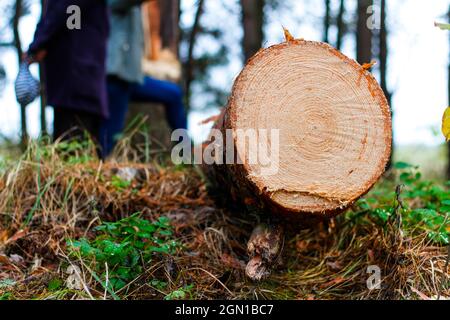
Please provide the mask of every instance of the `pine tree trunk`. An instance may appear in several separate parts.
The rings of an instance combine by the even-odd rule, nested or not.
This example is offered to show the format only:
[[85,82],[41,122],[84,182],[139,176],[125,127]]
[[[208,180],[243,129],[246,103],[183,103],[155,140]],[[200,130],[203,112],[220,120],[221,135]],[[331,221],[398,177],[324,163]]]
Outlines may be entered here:
[[161,14],[160,30],[162,42],[162,47],[170,49],[177,57],[178,55],[178,48],[180,36],[179,26],[180,6],[180,0],[158,0],[160,8]]
[[[46,89],[45,80],[45,73],[44,64],[40,62],[39,67],[39,77],[41,86],[40,103],[40,117],[41,135],[43,136],[47,135],[47,125],[46,112],[45,114],[47,103]],[[41,0],[41,9],[43,13],[45,10],[47,0]]]
[[344,21],[345,7],[345,0],[340,0],[340,4],[339,11],[337,19],[337,31],[336,48],[341,51],[342,47],[343,39],[345,31],[346,26]]
[[331,0],[325,0],[325,5],[324,26],[323,42],[329,43],[329,33],[331,22]]
[[356,31],[357,45],[357,60],[360,64],[367,63],[371,62],[372,56],[372,37],[373,33],[371,29],[368,27],[367,23],[370,16],[368,12],[368,8],[373,4],[373,0],[358,0],[357,11],[358,9],[357,33]]
[[381,0],[381,4],[380,8],[381,12],[381,28],[379,32],[379,44],[380,76],[380,85],[384,92],[390,104],[391,100],[391,95],[388,91],[387,84],[387,71],[388,49],[388,45],[387,41],[388,37],[388,32],[386,22],[386,0]]
[[251,57],[261,48],[263,40],[264,35],[263,31],[264,11],[264,0],[240,0],[241,5],[242,9],[242,22],[244,33],[242,42],[244,54],[245,62]]
[[189,37],[189,41],[188,56],[186,62],[184,66],[184,73],[185,87],[184,85],[187,108],[190,108],[191,102],[190,104],[191,96],[191,86],[194,79],[194,49],[197,41],[197,37],[200,30],[200,21],[204,11],[204,6],[205,0],[199,0],[197,5],[197,9],[194,20]]
[[[391,119],[388,103],[380,87],[372,75],[358,64],[327,44],[309,41],[293,40],[259,51],[247,64],[236,80],[228,104],[213,127],[219,129],[223,137],[232,137],[224,142],[226,152],[218,158],[224,163],[204,167],[211,181],[221,188],[230,192],[232,199],[260,210],[298,219],[309,220],[327,218],[341,212],[369,190],[382,174],[389,159],[391,147]],[[260,137],[257,143],[258,152],[265,151],[265,146],[271,146],[270,162],[263,163],[261,158],[253,159],[255,149],[249,149],[249,140],[239,139],[239,132],[250,129],[259,130]],[[208,150],[209,142],[215,141],[217,137],[213,130],[210,139],[204,146],[204,155]],[[271,129],[279,130],[278,141],[276,133],[273,137]],[[242,159],[242,164],[236,163],[237,158]]]
[[[388,53],[388,33],[386,19],[386,0],[381,0],[380,11],[381,9],[380,16],[381,14],[380,20],[381,26],[379,33],[379,49],[380,71],[380,85],[388,101],[389,105],[391,105],[391,94],[388,89],[387,84],[387,75]],[[391,152],[391,157],[388,166],[390,168],[392,164],[392,156],[393,152]],[[392,144],[394,149],[393,142]],[[392,114],[392,108],[391,111]]]
[[[13,26],[14,44],[16,49],[19,65],[22,61],[22,57],[23,53],[22,45],[19,32],[19,22],[23,12],[23,0],[16,0],[15,5],[15,10],[13,20]],[[28,137],[28,133],[26,115],[26,105],[20,105],[21,127],[21,148],[24,149],[26,148]]]

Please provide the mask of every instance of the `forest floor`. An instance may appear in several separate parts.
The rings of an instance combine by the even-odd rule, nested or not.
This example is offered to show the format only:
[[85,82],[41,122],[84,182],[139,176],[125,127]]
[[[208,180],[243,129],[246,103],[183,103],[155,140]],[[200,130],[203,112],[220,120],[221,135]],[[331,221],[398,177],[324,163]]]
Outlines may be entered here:
[[[448,264],[450,223],[450,182],[425,180],[418,168],[399,161],[372,190],[344,214],[314,227],[286,235],[283,253],[270,276],[262,282],[253,282],[244,275],[247,259],[246,244],[260,216],[235,206],[222,206],[211,195],[199,169],[195,167],[165,165],[163,161],[147,161],[146,165],[120,157],[104,164],[92,156],[95,152],[89,144],[65,143],[54,145],[39,145],[35,143],[18,159],[3,159],[0,165],[0,299],[425,299],[450,298],[450,272]],[[377,270],[380,274],[381,285],[377,286]]]

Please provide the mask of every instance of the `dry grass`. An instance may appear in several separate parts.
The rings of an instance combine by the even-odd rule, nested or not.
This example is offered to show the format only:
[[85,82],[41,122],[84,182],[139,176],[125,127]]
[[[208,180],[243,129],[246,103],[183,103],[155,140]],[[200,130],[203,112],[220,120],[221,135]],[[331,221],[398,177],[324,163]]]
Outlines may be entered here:
[[[196,299],[435,299],[438,295],[450,298],[450,283],[446,248],[432,244],[422,232],[403,233],[393,221],[382,227],[366,216],[356,216],[351,212],[314,228],[287,235],[283,257],[269,279],[257,284],[245,278],[246,242],[259,217],[241,210],[218,207],[208,193],[200,172],[195,168],[164,167],[156,163],[146,165],[124,162],[100,162],[91,157],[83,158],[87,150],[73,150],[68,153],[60,152],[55,145],[38,148],[35,144],[18,162],[7,167],[0,179],[0,297],[14,299],[111,299],[113,295],[102,288],[88,264],[67,254],[66,245],[67,238],[93,237],[93,228],[103,221],[114,221],[139,211],[143,217],[153,220],[164,214],[170,218],[174,227],[176,240],[184,245],[175,255],[162,257],[147,265],[145,273],[114,295],[122,299],[162,299],[170,292],[191,285],[187,296]],[[83,287],[79,289],[68,289],[64,284],[56,291],[48,287],[55,279],[68,280],[67,268],[71,265],[78,265]],[[370,275],[366,272],[369,265],[378,265],[382,273],[382,290],[368,290],[366,282]],[[113,177],[125,173],[121,168],[134,168],[137,172],[130,186],[122,187],[114,183]],[[151,283],[152,278],[167,282],[168,286],[162,289]]]

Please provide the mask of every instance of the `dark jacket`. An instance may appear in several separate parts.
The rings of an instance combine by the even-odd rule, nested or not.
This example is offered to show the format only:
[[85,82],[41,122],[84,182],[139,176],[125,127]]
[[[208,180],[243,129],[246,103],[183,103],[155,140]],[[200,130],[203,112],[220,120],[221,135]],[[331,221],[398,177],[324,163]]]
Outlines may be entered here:
[[[106,0],[48,0],[43,12],[43,16],[38,24],[33,41],[29,49],[29,55],[43,49],[47,50],[47,55],[44,62],[47,96],[49,105],[60,108],[70,108],[85,111],[105,117],[109,116],[107,104],[106,77],[106,60],[107,40],[109,32],[108,12]],[[81,30],[67,28],[67,21],[70,16],[66,9],[73,4],[81,8]]]

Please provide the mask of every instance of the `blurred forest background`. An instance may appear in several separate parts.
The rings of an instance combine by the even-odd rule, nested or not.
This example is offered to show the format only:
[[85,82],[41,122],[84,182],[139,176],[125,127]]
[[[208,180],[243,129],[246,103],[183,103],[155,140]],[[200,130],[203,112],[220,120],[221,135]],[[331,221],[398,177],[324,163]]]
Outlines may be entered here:
[[[159,0],[161,11],[161,33],[162,45],[178,55],[183,67],[182,85],[185,93],[186,106],[190,112],[190,129],[195,141],[200,142],[209,130],[208,126],[197,125],[201,120],[217,113],[219,108],[225,105],[233,81],[248,58],[261,48],[282,41],[282,26],[287,27],[295,37],[328,42],[362,64],[374,60],[378,63],[372,69],[392,106],[394,120],[394,159],[422,166],[422,172],[430,177],[444,180],[446,176],[450,178],[450,147],[445,144],[439,127],[443,112],[449,103],[450,87],[449,34],[434,27],[433,21],[450,21],[450,0],[421,1],[417,0],[189,0]],[[20,107],[14,100],[13,83],[22,51],[26,49],[32,38],[35,26],[44,0],[2,0],[0,7],[3,17],[0,21],[0,141],[1,148],[0,157],[6,157],[10,149],[20,142],[20,137],[36,137],[43,132],[51,131],[52,108],[46,108],[45,95],[26,109]],[[31,71],[39,77],[40,70],[35,66]],[[374,28],[367,28],[368,23],[373,24]]]

